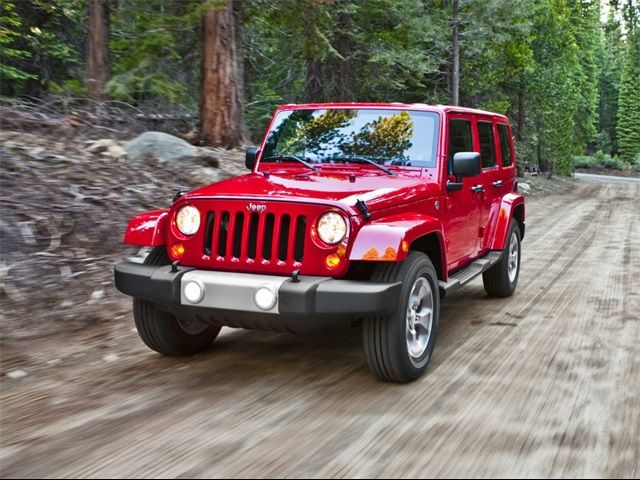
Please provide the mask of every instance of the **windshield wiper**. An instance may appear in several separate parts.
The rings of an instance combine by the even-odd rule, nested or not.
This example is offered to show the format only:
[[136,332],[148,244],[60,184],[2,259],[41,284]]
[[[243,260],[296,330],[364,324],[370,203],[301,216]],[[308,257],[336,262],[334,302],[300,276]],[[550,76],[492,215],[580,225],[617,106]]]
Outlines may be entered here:
[[355,156],[346,156],[344,157],[333,158],[330,160],[344,161],[349,162],[353,162],[366,163],[374,166],[388,174],[392,176],[398,175],[393,171],[383,166],[372,160],[365,157]]
[[296,161],[302,164],[308,168],[314,171],[318,171],[318,168],[314,166],[302,159],[296,156],[290,155],[278,155],[264,158],[263,161],[267,162],[270,161],[278,162],[287,161],[291,160]]

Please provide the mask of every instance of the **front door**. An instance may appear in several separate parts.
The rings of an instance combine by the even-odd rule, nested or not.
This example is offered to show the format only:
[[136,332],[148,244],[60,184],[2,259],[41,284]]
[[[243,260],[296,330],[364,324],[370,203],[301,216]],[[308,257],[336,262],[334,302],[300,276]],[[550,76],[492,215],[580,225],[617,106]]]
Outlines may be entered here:
[[[482,205],[482,193],[473,190],[480,184],[480,176],[476,177],[466,177],[462,179],[463,187],[460,191],[448,192],[445,199],[445,240],[448,268],[453,269],[460,267],[472,260],[478,253],[478,236]],[[454,154],[460,152],[470,152],[474,151],[473,133],[471,117],[462,115],[453,115],[448,118],[447,131],[448,139],[447,154],[449,179],[455,183],[456,179],[452,174]]]

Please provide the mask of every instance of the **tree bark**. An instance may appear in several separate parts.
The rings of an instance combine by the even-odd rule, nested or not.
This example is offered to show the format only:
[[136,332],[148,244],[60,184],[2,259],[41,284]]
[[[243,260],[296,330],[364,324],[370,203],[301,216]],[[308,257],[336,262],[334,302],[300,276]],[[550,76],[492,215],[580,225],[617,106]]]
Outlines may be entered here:
[[353,43],[351,35],[352,27],[353,29],[351,15],[345,12],[341,12],[338,16],[338,35],[336,47],[338,52],[343,58],[340,62],[338,72],[338,87],[339,101],[354,101],[351,88],[352,82],[350,59],[353,49]]
[[226,6],[222,9],[205,11],[202,21],[202,46],[200,114],[202,139],[206,145],[227,148],[244,144],[243,87],[243,69],[240,65],[242,60],[238,46],[241,25],[237,25],[242,16],[241,0],[227,0]]
[[453,68],[451,82],[451,91],[452,105],[457,106],[459,105],[459,94],[460,72],[460,67],[459,62],[460,58],[459,37],[459,5],[458,0],[452,0],[452,48],[453,62],[452,60]]
[[105,90],[105,86],[110,77],[109,56],[109,38],[110,32],[109,9],[109,0],[90,0],[89,7],[89,34],[87,68],[87,84],[91,97],[97,100],[103,100],[107,98]]

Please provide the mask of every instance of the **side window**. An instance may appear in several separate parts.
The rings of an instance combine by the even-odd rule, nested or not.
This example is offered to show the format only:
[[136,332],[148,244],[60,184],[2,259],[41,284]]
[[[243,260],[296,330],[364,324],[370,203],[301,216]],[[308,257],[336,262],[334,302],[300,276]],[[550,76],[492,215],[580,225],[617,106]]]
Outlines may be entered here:
[[453,119],[449,123],[449,132],[448,155],[449,173],[452,173],[453,165],[453,157],[455,153],[464,152],[472,152],[473,148],[471,122],[467,120]]
[[513,163],[513,152],[511,146],[509,135],[509,129],[507,125],[502,124],[498,124],[498,131],[500,143],[500,147],[503,167],[511,166]]
[[495,144],[494,140],[493,127],[492,123],[488,122],[477,122],[480,146],[480,152],[482,160],[482,168],[489,168],[496,165]]

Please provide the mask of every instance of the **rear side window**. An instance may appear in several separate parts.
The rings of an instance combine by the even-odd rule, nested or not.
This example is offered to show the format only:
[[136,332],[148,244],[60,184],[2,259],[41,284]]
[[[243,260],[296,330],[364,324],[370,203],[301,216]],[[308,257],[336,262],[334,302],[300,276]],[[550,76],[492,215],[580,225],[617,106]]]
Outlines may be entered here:
[[495,144],[494,140],[493,127],[492,123],[486,122],[477,122],[480,147],[480,151],[482,162],[482,168],[489,168],[496,165]]
[[448,146],[449,172],[452,173],[453,165],[453,157],[455,153],[464,152],[472,152],[473,148],[471,122],[467,120],[454,119],[449,121],[449,142]]
[[513,164],[513,152],[511,146],[509,135],[509,130],[507,125],[502,124],[498,124],[498,131],[500,143],[501,156],[502,160],[502,166],[509,166]]

